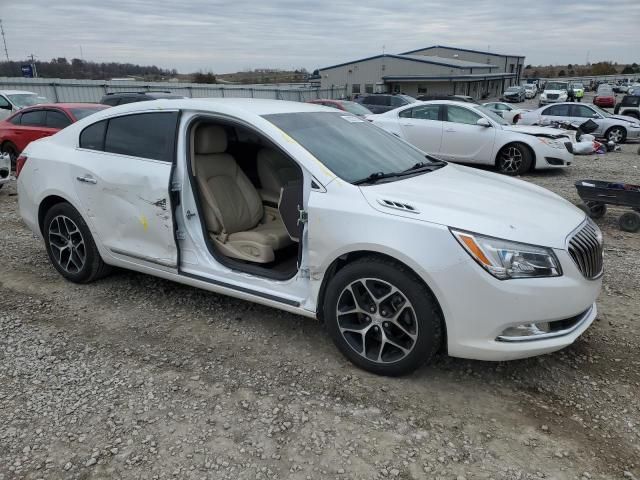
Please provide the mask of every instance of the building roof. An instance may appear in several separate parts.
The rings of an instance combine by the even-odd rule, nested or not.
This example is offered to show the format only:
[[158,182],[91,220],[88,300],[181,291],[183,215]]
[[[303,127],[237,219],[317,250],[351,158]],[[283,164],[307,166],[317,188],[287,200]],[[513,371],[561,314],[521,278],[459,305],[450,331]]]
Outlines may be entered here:
[[446,75],[393,75],[383,76],[382,80],[386,81],[403,82],[408,82],[415,81],[419,82],[448,80],[452,81],[487,80],[495,79],[512,78],[516,77],[516,73],[480,73],[478,74]]
[[319,71],[323,71],[348,65],[375,59],[384,57],[395,58],[403,60],[437,65],[461,69],[466,68],[498,68],[494,65],[485,64],[465,61],[456,59],[452,59],[434,56],[386,54],[381,54],[347,62],[318,69]]
[[510,57],[525,58],[525,56],[519,55],[504,54],[493,52],[475,50],[441,45],[436,45],[409,51],[401,53],[400,55],[409,55],[418,52],[426,50],[441,48],[465,52],[475,53],[494,56],[506,57]]

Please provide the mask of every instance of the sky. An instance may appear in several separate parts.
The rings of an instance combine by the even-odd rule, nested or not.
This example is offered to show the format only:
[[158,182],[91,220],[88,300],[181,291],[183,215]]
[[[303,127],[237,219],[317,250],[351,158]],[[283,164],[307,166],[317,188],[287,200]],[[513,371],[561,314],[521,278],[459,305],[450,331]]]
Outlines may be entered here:
[[176,69],[181,73],[200,71],[222,73],[258,68],[305,68],[309,70],[382,53],[398,53],[436,44],[526,56],[527,65],[578,64],[607,60],[623,63],[640,62],[638,31],[640,24],[640,0],[404,0],[325,0],[321,2],[309,0],[0,0],[0,14],[5,32],[9,58],[20,61],[32,53],[40,60],[62,57],[99,61],[128,62]]

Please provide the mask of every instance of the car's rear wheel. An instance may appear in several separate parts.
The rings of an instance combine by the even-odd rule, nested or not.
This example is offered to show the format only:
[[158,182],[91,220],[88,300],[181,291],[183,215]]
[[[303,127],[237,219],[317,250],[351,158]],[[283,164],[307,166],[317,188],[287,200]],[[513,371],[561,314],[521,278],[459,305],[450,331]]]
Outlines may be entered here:
[[67,203],[58,203],[49,209],[45,216],[43,224],[43,233],[46,249],[51,262],[56,270],[66,279],[76,283],[88,283],[109,273],[110,267],[103,262],[86,222],[75,208]]
[[626,139],[627,133],[624,127],[615,126],[608,129],[605,135],[607,141],[612,141],[616,143],[623,143]]
[[386,259],[367,257],[348,264],[333,277],[328,285],[323,307],[326,325],[332,339],[340,351],[355,364],[364,369],[377,374],[396,376],[409,373],[433,357],[439,348],[442,340],[442,319],[437,305],[430,291],[414,274],[401,265]]
[[498,154],[497,162],[497,166],[500,172],[507,175],[520,175],[530,170],[532,165],[533,159],[532,153],[525,145],[518,143],[512,143],[503,147]]
[[9,142],[5,142],[0,148],[0,151],[9,155],[11,163],[11,171],[16,171],[16,163],[18,156],[18,152],[15,146]]

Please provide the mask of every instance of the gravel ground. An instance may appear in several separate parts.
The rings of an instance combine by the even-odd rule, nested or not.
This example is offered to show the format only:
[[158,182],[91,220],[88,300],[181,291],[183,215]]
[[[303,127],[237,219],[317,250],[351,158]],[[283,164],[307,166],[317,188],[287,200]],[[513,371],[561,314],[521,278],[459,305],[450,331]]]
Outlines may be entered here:
[[[14,183],[0,190],[0,479],[84,479],[88,478],[185,479],[396,479],[552,479],[640,478],[640,329],[635,318],[640,310],[640,234],[621,233],[616,224],[619,209],[613,209],[599,222],[606,240],[606,270],[598,320],[573,346],[552,355],[506,363],[467,361],[441,356],[409,377],[394,379],[376,377],[354,367],[340,356],[320,326],[312,320],[139,274],[120,271],[92,285],[80,286],[65,282],[50,266],[42,246],[19,221]],[[628,144],[621,153],[576,158],[576,164],[566,171],[537,173],[524,178],[577,202],[573,181],[586,178],[621,180],[640,184],[638,145]]]

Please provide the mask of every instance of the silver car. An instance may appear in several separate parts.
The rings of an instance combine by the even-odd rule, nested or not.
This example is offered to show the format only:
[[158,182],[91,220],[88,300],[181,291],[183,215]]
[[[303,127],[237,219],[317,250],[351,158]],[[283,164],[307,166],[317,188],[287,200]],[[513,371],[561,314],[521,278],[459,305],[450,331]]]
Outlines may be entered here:
[[580,103],[564,102],[551,105],[544,106],[535,110],[522,114],[518,124],[529,125],[547,125],[552,122],[568,122],[580,124],[588,120],[593,120],[599,127],[593,132],[594,136],[618,143],[622,143],[628,139],[640,139],[640,125],[639,120],[633,117],[611,114],[594,105]]

